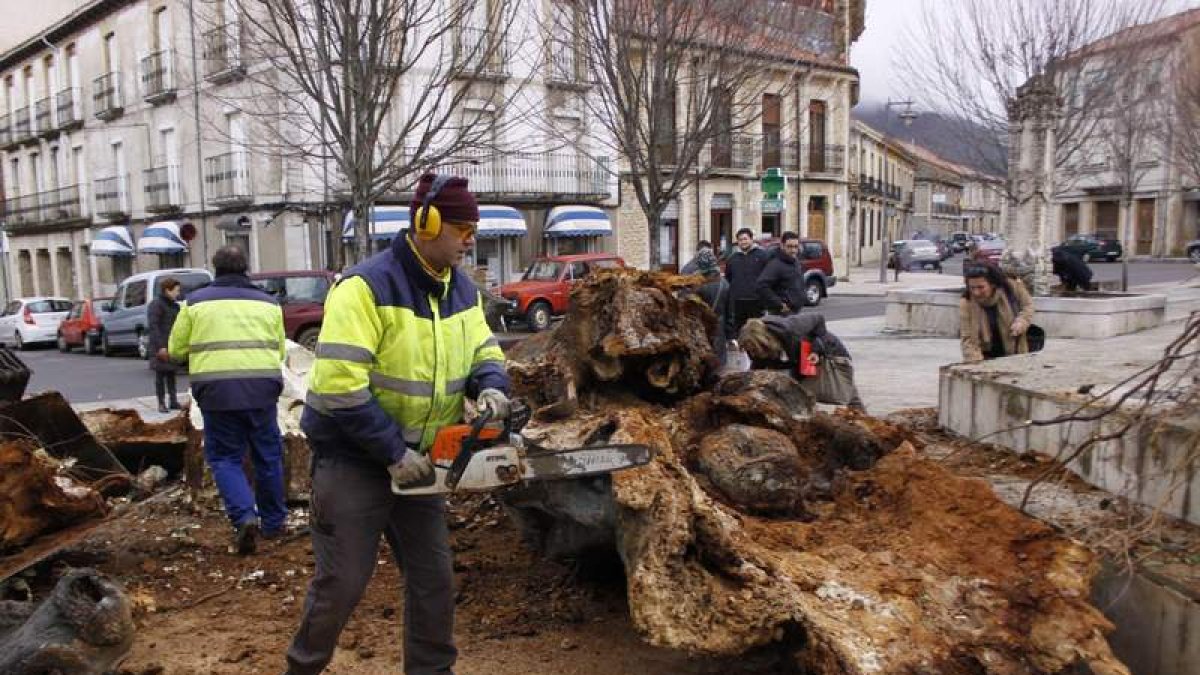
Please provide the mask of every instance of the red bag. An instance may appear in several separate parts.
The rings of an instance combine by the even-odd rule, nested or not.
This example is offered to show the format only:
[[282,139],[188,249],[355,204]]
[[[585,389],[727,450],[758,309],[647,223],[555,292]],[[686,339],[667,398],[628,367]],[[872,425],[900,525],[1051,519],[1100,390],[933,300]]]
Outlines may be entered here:
[[797,371],[801,377],[816,377],[818,373],[816,365],[810,362],[810,356],[812,353],[811,341],[807,340],[802,340],[800,346],[800,352],[797,367]]

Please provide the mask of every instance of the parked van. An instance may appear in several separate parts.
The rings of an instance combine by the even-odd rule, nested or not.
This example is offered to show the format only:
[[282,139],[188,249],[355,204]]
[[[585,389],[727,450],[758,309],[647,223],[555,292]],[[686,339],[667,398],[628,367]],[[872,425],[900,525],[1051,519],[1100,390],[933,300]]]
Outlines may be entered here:
[[150,304],[160,293],[162,280],[168,277],[176,278],[181,284],[184,300],[191,291],[211,283],[213,277],[207,270],[195,268],[181,268],[160,270],[136,274],[127,278],[119,285],[106,313],[102,316],[101,351],[106,356],[111,356],[119,349],[135,349],[141,359],[149,358],[147,342],[147,311]]

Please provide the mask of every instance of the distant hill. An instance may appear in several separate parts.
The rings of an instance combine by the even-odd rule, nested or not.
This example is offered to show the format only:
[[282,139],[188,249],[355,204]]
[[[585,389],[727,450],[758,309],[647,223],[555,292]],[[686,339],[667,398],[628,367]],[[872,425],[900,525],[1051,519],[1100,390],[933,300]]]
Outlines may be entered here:
[[913,142],[952,162],[964,165],[988,174],[1003,175],[1007,173],[1007,148],[999,144],[988,130],[961,119],[929,111],[920,111],[910,128],[897,116],[898,108],[887,109],[884,104],[868,101],[854,108],[852,116],[888,135],[907,142]]

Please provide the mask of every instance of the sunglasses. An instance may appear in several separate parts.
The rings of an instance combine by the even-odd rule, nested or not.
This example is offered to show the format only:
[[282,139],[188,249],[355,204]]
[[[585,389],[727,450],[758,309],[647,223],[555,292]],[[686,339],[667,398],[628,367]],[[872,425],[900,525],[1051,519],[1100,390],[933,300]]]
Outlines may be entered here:
[[470,223],[448,222],[459,234],[461,240],[465,241],[473,237],[477,231],[477,223]]

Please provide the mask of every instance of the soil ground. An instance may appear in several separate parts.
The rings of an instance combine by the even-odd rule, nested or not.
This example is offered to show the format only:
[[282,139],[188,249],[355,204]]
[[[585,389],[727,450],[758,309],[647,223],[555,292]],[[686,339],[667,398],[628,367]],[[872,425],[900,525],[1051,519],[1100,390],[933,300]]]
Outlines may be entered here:
[[[229,550],[229,527],[213,495],[194,502],[182,486],[174,485],[138,505],[125,508],[78,545],[23,576],[37,596],[49,588],[63,565],[91,565],[121,581],[137,604],[137,643],[120,670],[123,675],[280,673],[284,670],[284,653],[298,622],[313,561],[302,507],[292,514],[297,533],[282,541],[264,543],[255,556],[238,557]],[[571,675],[777,673],[776,656],[769,651],[733,660],[698,658],[644,644],[630,624],[622,577],[599,564],[564,565],[539,558],[523,545],[513,524],[492,498],[476,496],[453,502],[448,513],[455,558],[460,675],[555,672]],[[1100,548],[1125,546],[1133,560],[1176,578],[1193,592],[1200,589],[1200,537],[1189,527],[1133,528],[1126,506],[1060,473],[1035,499],[1030,510],[1051,516],[1063,530]],[[377,572],[343,636],[329,673],[373,675],[399,671],[403,581],[382,543]],[[959,474],[982,477],[1005,490],[1017,491],[1049,466],[1044,460],[950,439],[936,430],[930,411],[912,411],[892,418],[909,426],[926,441],[924,452]]]

